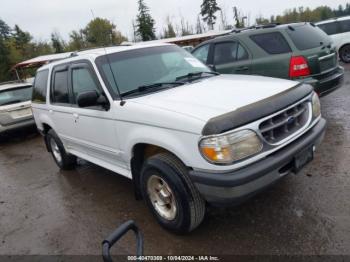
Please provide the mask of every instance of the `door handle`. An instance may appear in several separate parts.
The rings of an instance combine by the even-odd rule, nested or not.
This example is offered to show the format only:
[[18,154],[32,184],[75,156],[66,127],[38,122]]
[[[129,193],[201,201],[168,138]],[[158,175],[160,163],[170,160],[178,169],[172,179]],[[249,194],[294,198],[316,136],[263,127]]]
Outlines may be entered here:
[[246,66],[241,66],[243,67],[239,67],[235,70],[239,72],[240,71],[247,71],[249,68]]

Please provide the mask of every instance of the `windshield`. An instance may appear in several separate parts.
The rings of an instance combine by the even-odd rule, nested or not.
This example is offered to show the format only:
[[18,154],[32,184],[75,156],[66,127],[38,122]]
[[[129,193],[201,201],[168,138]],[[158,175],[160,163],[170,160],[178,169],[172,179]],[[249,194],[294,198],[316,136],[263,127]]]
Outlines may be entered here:
[[0,91],[0,106],[23,102],[28,101],[30,101],[32,96],[32,90],[31,86],[27,86],[25,87],[17,88],[13,89],[9,89],[4,91]]
[[121,94],[124,94],[137,89],[141,86],[145,86],[160,83],[169,83],[177,81],[181,76],[203,72],[212,72],[205,65],[186,51],[179,47],[175,46],[160,46],[162,47],[157,47],[138,49],[130,51],[116,53],[108,55],[108,60],[106,56],[99,57],[96,61],[100,72],[107,86],[111,87],[115,94],[118,94],[117,88],[115,84],[111,70],[112,69],[113,73]]
[[303,51],[304,50],[310,49],[323,46],[321,45],[324,44],[329,44],[330,40],[325,32],[323,32],[320,28],[311,26],[310,24],[302,24],[304,25],[300,25],[292,26],[293,30],[287,29],[287,32],[298,49]]

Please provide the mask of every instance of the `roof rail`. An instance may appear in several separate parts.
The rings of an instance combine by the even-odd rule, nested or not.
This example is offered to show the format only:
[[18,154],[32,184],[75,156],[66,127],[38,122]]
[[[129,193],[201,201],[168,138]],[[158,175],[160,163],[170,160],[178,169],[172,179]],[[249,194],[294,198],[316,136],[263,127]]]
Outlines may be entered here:
[[281,24],[279,23],[272,23],[268,24],[260,25],[255,25],[248,27],[238,29],[234,29],[230,32],[233,33],[238,33],[248,30],[258,29],[262,29],[273,28]]

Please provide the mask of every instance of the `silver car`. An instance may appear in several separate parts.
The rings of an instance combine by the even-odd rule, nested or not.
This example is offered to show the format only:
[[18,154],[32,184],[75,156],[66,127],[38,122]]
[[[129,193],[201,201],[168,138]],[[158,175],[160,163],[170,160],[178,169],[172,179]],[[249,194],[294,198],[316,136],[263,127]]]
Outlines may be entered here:
[[6,131],[24,127],[33,125],[35,124],[31,108],[32,84],[26,82],[19,81],[15,82],[0,83],[0,134]]

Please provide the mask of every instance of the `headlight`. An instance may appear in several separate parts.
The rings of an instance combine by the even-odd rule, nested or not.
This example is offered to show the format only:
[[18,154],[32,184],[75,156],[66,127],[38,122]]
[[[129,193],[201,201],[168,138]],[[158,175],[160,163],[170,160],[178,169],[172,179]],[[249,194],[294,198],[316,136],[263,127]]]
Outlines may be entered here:
[[317,94],[315,92],[312,98],[312,105],[313,117],[316,118],[320,116],[321,114],[321,107],[320,100]]
[[250,130],[244,130],[236,132],[229,133],[225,135],[219,136],[210,137],[202,139],[199,145],[201,152],[205,159],[212,163],[221,164],[230,164],[236,161],[241,160],[247,157],[255,154],[261,151],[263,146],[262,142],[258,137],[256,133]]

